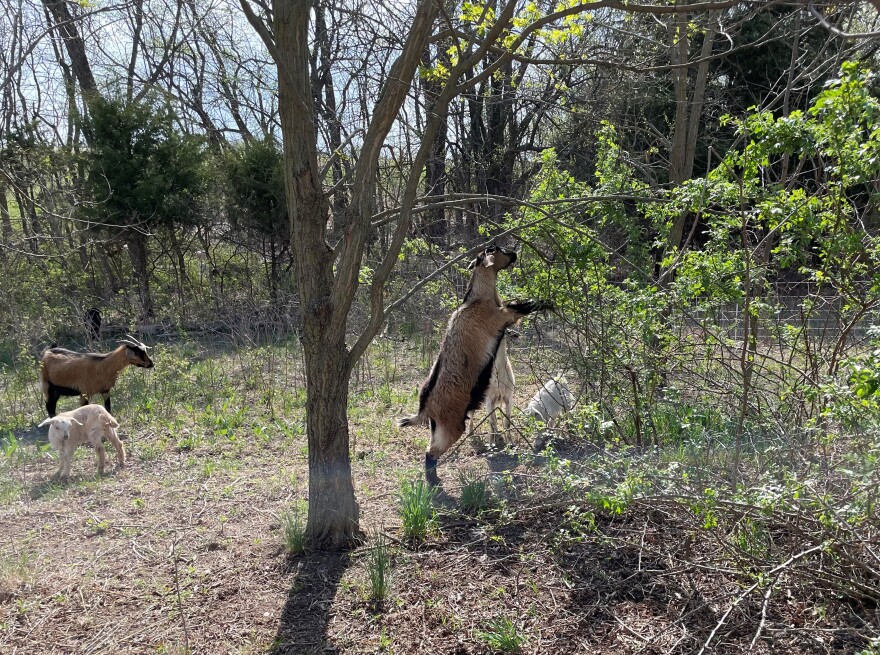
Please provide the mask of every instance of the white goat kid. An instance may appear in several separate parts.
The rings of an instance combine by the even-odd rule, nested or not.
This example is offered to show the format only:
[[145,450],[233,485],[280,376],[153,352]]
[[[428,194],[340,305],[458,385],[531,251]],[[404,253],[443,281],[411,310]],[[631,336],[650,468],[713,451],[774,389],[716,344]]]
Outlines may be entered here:
[[563,413],[570,411],[574,404],[574,399],[567,385],[565,378],[550,378],[535,394],[530,401],[525,411],[526,415],[531,415],[545,424],[547,428],[552,428],[557,418]]
[[66,478],[70,476],[73,454],[78,445],[89,444],[96,453],[98,475],[104,474],[105,456],[102,440],[105,436],[113,445],[116,451],[118,467],[125,466],[126,456],[124,447],[118,437],[116,429],[119,424],[102,405],[90,404],[71,411],[61,413],[42,422],[39,427],[49,425],[49,441],[59,454],[59,468],[53,477]]

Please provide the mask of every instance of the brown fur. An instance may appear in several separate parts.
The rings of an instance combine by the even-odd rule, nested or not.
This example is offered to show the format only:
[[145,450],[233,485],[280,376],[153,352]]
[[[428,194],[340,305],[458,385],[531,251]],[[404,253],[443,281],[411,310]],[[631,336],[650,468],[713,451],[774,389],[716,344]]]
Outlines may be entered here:
[[77,447],[88,443],[96,453],[98,474],[104,474],[105,456],[102,440],[106,437],[113,445],[116,451],[118,467],[125,466],[126,456],[124,447],[118,437],[116,430],[119,424],[101,405],[88,405],[63,413],[41,422],[40,427],[49,425],[49,441],[59,454],[59,468],[53,477],[69,478],[73,454]]
[[153,362],[143,349],[129,344],[123,344],[109,353],[79,353],[60,348],[48,348],[42,355],[40,375],[41,388],[49,415],[54,416],[58,396],[79,394],[82,404],[86,406],[92,396],[101,393],[104,398],[105,408],[110,411],[110,392],[122,370],[131,365],[146,368],[153,368]]
[[451,316],[439,353],[428,378],[421,388],[419,413],[399,420],[399,426],[431,424],[432,434],[427,454],[433,461],[448,450],[464,434],[468,413],[481,405],[489,386],[494,361],[506,328],[527,314],[549,308],[551,304],[540,301],[512,301],[502,304],[496,288],[497,273],[511,265],[516,259],[516,253],[490,248],[478,257],[472,265],[474,271],[462,305]]

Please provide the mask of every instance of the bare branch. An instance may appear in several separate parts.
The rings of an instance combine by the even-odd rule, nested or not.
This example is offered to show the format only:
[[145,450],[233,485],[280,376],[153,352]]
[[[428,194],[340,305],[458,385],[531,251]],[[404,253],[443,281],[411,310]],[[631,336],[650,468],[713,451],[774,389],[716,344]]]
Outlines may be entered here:
[[[865,39],[880,36],[880,31],[876,31],[859,33],[849,33],[841,30],[830,23],[818,10],[813,2],[808,2],[807,7],[808,11],[817,19],[820,25],[833,34],[846,40],[855,39]],[[880,10],[880,0],[871,0],[874,5]]]

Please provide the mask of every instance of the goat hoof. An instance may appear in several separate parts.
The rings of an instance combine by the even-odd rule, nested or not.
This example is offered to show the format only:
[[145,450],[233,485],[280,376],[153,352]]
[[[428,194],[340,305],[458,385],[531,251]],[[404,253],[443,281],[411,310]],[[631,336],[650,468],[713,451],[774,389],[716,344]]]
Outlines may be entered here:
[[505,442],[503,438],[498,437],[489,441],[489,448],[494,451],[499,451],[504,450],[506,446]]
[[438,486],[440,482],[437,472],[437,460],[426,452],[425,461],[425,476],[426,480],[430,486]]

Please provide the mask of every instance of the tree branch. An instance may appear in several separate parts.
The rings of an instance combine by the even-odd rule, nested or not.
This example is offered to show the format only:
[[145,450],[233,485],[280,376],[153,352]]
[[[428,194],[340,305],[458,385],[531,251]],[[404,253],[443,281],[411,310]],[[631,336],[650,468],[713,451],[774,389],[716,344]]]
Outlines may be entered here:
[[[807,2],[807,10],[816,18],[820,25],[833,34],[846,40],[855,39],[865,39],[880,36],[880,31],[876,31],[859,33],[849,33],[841,30],[833,25],[818,11],[813,2]],[[880,11],[880,0],[871,0],[872,4]]]
[[[260,17],[256,15],[248,0],[239,0],[241,6],[246,18],[263,42],[281,74],[286,76],[290,82],[292,87],[296,85],[292,82],[295,78],[289,69],[286,61],[279,52],[274,38],[268,27]],[[307,106],[297,97],[293,99],[297,104],[298,108],[303,111],[308,111]]]

